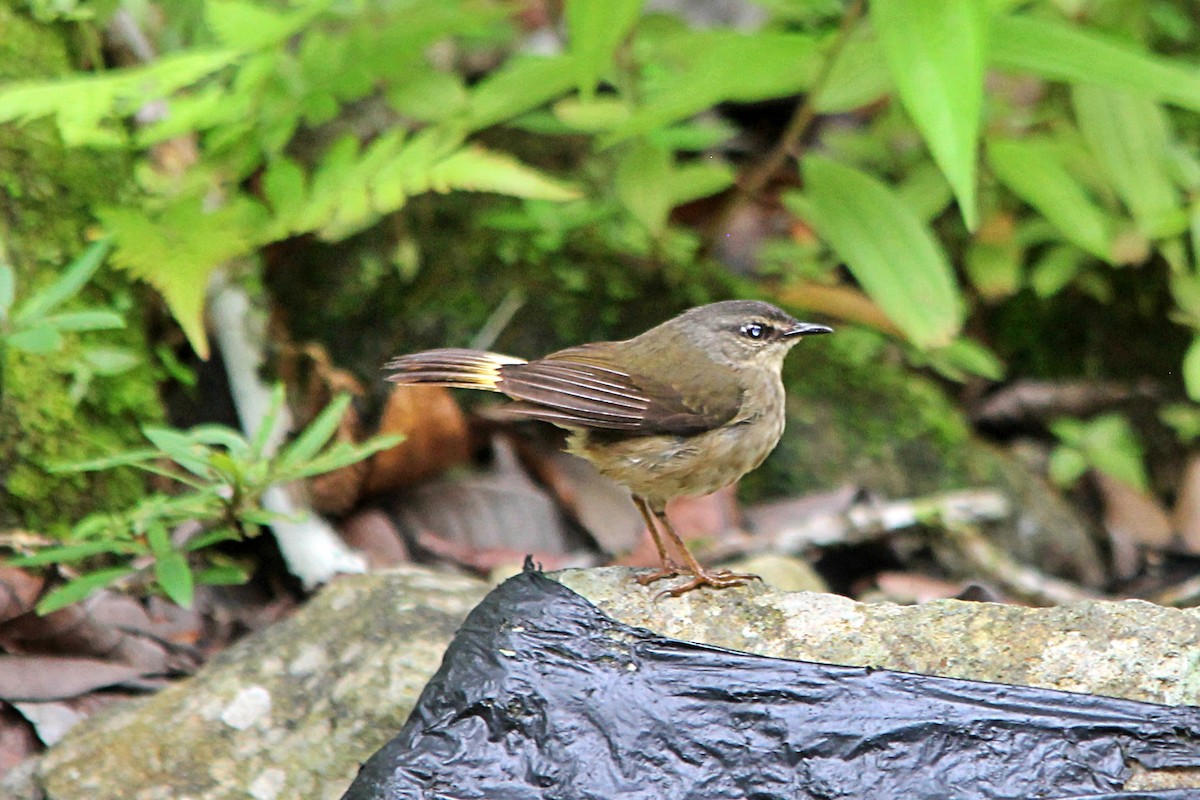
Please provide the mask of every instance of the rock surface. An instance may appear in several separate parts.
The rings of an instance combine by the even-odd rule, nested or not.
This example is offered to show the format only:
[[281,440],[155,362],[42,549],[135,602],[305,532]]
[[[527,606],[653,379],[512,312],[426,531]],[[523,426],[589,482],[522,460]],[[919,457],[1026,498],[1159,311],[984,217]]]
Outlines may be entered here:
[[[359,765],[397,732],[461,620],[488,588],[481,582],[408,568],[390,573],[342,578],[328,587],[294,617],[233,647],[191,679],[151,697],[82,724],[44,757],[38,777],[49,800],[87,797],[96,800],[215,800],[219,798],[339,798]],[[656,591],[632,583],[627,570],[614,568],[560,572],[556,577],[618,620],[673,636],[773,656],[862,665],[1096,693],[1169,704],[1200,704],[1200,614],[1138,602],[1090,603],[1048,610],[940,600],[923,606],[865,605],[832,595],[781,592],[760,585],[656,601]],[[1178,772],[1172,775],[1140,774],[1130,787],[1200,786],[1200,777]]]

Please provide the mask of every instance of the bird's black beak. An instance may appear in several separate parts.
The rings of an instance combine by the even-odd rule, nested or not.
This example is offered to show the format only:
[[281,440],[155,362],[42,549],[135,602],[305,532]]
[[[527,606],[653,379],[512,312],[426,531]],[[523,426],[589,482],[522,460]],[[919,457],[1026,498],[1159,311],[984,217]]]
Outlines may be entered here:
[[784,331],[783,336],[790,337],[832,333],[833,329],[828,326],[812,323],[799,322],[790,328]]

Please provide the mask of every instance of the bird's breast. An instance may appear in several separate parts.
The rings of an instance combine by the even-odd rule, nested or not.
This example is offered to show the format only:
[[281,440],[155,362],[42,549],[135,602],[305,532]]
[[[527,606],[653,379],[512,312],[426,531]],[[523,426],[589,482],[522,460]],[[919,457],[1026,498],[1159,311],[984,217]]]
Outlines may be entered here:
[[659,506],[674,497],[708,494],[734,482],[758,466],[775,447],[783,431],[785,418],[783,388],[777,375],[767,375],[767,379],[748,387],[741,408],[732,420],[716,428],[693,435],[659,435],[623,436],[599,434],[584,430],[572,430],[568,440],[568,451],[587,459],[604,475],[628,487],[634,493]]

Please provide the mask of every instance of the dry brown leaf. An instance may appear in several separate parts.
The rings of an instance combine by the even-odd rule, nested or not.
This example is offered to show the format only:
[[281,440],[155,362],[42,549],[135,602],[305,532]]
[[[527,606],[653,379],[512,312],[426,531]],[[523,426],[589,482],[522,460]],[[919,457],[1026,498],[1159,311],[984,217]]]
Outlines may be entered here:
[[1200,554],[1200,454],[1193,454],[1189,459],[1179,486],[1178,497],[1173,510],[1173,524],[1180,538],[1183,548],[1189,553]]
[[371,460],[365,486],[367,493],[374,494],[406,487],[433,476],[452,466],[466,463],[470,456],[470,437],[466,419],[456,401],[445,388],[434,386],[402,386],[394,389],[389,396],[380,423],[380,434],[402,434],[407,438],[397,446],[376,454]]
[[40,596],[45,584],[44,577],[14,566],[0,566],[0,624],[30,611]]
[[1127,579],[1138,573],[1142,562],[1141,552],[1145,549],[1161,550],[1171,545],[1174,533],[1170,518],[1161,503],[1154,497],[1125,482],[1095,470],[1092,476],[1103,503],[1103,521],[1110,538],[1115,573],[1118,578]]
[[386,514],[378,509],[367,509],[352,515],[342,522],[339,528],[340,535],[347,544],[365,554],[371,569],[376,570],[411,561],[408,549],[398,528]]

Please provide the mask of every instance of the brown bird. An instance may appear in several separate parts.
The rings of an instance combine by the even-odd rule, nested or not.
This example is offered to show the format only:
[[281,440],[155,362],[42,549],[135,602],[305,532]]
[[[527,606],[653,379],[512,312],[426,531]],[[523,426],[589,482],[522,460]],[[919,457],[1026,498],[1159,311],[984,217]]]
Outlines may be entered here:
[[[675,531],[664,513],[667,501],[678,496],[708,494],[734,482],[761,463],[778,442],[784,428],[785,412],[781,369],[785,355],[803,336],[832,332],[830,327],[798,321],[772,304],[734,299],[693,308],[631,339],[574,346],[532,361],[478,350],[438,349],[399,357],[387,363],[388,380],[402,384],[425,383],[498,392],[514,400],[503,409],[516,417],[547,421],[568,430],[567,450],[590,461],[601,473],[628,487],[651,533],[663,566],[637,579],[643,584],[688,573],[692,579],[665,592],[674,597],[701,586],[724,587],[738,585],[758,576],[702,568]],[[669,554],[658,527],[683,555],[685,566],[678,565]]]

